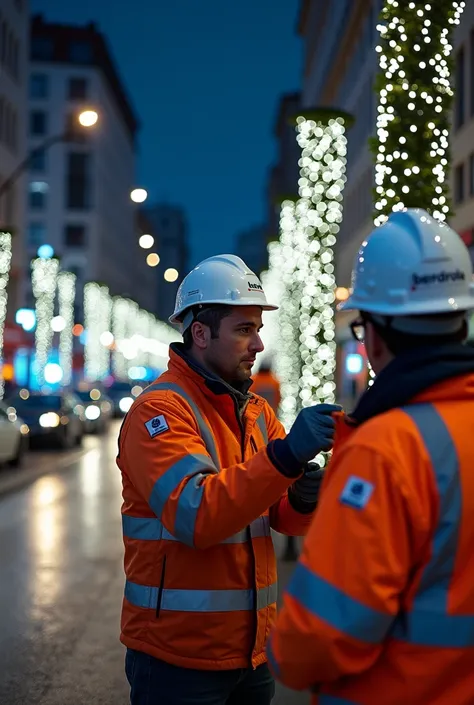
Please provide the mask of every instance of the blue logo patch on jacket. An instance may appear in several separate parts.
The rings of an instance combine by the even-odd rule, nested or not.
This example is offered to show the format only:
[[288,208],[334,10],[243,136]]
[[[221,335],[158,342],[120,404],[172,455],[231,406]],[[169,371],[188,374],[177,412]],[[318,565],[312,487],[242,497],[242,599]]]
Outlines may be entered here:
[[158,415],[144,423],[148,431],[149,435],[153,438],[158,435],[162,434],[164,432],[169,430],[169,426],[164,416],[165,415]]
[[346,483],[340,496],[340,500],[342,503],[355,508],[360,509],[364,508],[367,504],[374,490],[374,485],[368,481],[356,476],[350,476]]

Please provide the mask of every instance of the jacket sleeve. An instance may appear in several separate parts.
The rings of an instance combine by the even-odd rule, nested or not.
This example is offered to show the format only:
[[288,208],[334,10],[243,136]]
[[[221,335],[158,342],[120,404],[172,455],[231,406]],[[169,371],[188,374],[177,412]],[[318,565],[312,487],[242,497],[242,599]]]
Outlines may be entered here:
[[298,690],[312,688],[369,669],[381,653],[384,640],[400,607],[400,596],[407,584],[411,565],[410,527],[415,509],[408,507],[406,488],[401,487],[395,467],[371,448],[352,445],[341,452],[325,486],[298,564],[284,594],[283,605],[268,646],[268,658],[275,677],[291,688]]
[[[152,398],[148,397],[134,406],[127,417],[120,437],[118,465],[168,531],[182,542],[201,549],[217,544],[241,530],[266,511],[282,494],[300,473],[300,467],[288,468],[290,477],[286,476],[271,461],[265,447],[248,461],[218,470],[208,452],[199,432],[194,416],[187,405],[179,403],[172,392],[166,391]],[[153,435],[148,430],[151,420],[159,418],[163,428],[161,432]]]
[[[281,497],[270,508],[270,526],[276,531],[282,534],[290,536],[305,536],[311,524],[313,514],[304,514],[299,512],[292,507],[288,498],[288,491],[286,490]],[[269,441],[286,437],[285,429],[269,405],[266,405],[266,421]]]

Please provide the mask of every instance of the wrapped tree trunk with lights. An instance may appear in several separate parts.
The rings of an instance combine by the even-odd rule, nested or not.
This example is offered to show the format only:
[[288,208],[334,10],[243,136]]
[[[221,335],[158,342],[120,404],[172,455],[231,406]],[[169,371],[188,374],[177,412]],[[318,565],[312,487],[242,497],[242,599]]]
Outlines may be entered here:
[[376,160],[375,193],[375,225],[381,225],[391,212],[408,207],[423,207],[439,220],[444,221],[450,215],[449,192],[449,151],[450,115],[453,93],[450,83],[452,64],[450,39],[454,25],[458,24],[466,3],[455,0],[418,1],[386,0],[377,29],[381,35],[378,47],[380,69],[376,81],[376,88],[379,98],[377,125],[377,135],[370,143]]
[[301,373],[301,362],[299,352],[299,304],[302,290],[301,283],[298,278],[298,251],[296,239],[297,234],[296,207],[295,200],[286,199],[282,202],[280,214],[280,239],[277,247],[273,247],[270,265],[281,276],[282,286],[279,314],[280,339],[276,357],[276,371],[281,382],[281,391],[282,399],[279,411],[279,417],[286,430],[290,429],[301,407],[299,396],[299,380]]
[[[342,217],[342,204],[345,181],[347,142],[345,131],[352,121],[352,117],[339,111],[322,108],[298,116],[296,120],[297,140],[301,150],[299,190],[300,197],[296,206],[298,257],[298,276],[302,285],[299,303],[299,354],[301,362],[301,374],[299,378],[299,396],[302,407],[320,403],[333,403],[335,399],[336,342],[335,337],[335,278],[334,251]],[[326,463],[326,456],[321,454],[315,459],[323,467]]]
[[52,320],[54,315],[54,311],[59,263],[58,259],[54,257],[38,257],[32,261],[32,288],[35,299],[36,326],[35,333],[35,356],[36,374],[39,387],[45,385],[45,371],[53,340]]

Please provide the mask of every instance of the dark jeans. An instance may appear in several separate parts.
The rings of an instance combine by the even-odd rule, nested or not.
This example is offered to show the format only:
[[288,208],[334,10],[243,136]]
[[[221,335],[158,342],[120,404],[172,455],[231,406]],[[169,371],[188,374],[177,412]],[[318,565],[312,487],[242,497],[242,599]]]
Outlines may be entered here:
[[275,692],[274,681],[266,664],[256,668],[216,671],[211,671],[188,669],[171,665],[138,651],[127,649],[125,667],[126,673],[131,689],[130,705],[270,705]]

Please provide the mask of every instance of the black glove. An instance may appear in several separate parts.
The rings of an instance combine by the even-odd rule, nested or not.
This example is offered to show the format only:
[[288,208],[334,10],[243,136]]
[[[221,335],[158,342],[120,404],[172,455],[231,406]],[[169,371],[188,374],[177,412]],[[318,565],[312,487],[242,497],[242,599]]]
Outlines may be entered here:
[[335,421],[332,417],[332,413],[342,410],[342,406],[331,404],[319,404],[302,409],[295,420],[290,432],[284,440],[295,458],[303,464],[309,462],[321,451],[329,451],[332,447],[335,428]]
[[319,467],[316,463],[308,463],[305,473],[292,484],[288,491],[288,496],[291,506],[297,511],[304,514],[313,512],[317,505],[321,484],[324,477],[324,470]]

